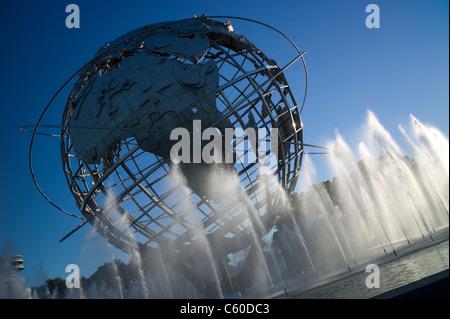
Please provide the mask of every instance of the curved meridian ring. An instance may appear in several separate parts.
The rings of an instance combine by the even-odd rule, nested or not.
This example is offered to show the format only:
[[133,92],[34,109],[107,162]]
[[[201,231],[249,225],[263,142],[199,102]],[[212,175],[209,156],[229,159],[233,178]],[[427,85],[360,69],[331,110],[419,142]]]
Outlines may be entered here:
[[[303,148],[302,124],[300,116],[306,97],[306,89],[301,106],[296,103],[283,72],[287,68],[300,58],[303,62],[307,81],[307,73],[303,55],[291,40],[274,28],[253,20],[233,17],[216,16],[188,19],[144,27],[123,36],[102,50],[66,82],[63,87],[78,73],[79,78],[68,101],[64,114],[61,135],[61,149],[64,171],[70,188],[84,217],[84,224],[90,221],[109,242],[128,252],[130,247],[155,247],[160,246],[183,247],[194,246],[200,232],[205,235],[213,246],[221,247],[213,250],[220,255],[241,249],[247,241],[242,239],[249,236],[248,229],[255,218],[259,219],[263,228],[268,229],[277,215],[273,210],[280,198],[273,189],[273,181],[257,178],[259,163],[247,164],[237,155],[234,165],[240,190],[218,202],[195,192],[186,183],[174,183],[169,159],[142,150],[134,135],[118,141],[116,146],[96,164],[78,159],[71,138],[72,103],[89,80],[106,72],[113,74],[120,64],[133,59],[132,56],[112,67],[104,64],[125,51],[162,30],[167,31],[181,23],[210,24],[209,18],[222,18],[246,20],[263,25],[283,35],[295,48],[300,55],[283,69],[253,46],[239,46],[235,35],[226,35],[212,32],[206,33],[210,46],[205,54],[194,64],[201,65],[213,61],[217,66],[220,78],[216,96],[216,105],[222,117],[218,120],[228,119],[233,127],[246,127],[253,116],[257,127],[265,129],[268,140],[271,127],[279,128],[279,147],[277,167],[272,167],[275,171],[276,180],[289,194],[294,188],[299,174]],[[62,211],[42,193],[34,177],[31,161],[33,140],[42,117],[61,88],[46,107],[34,130],[30,150],[30,168],[36,185],[44,197],[53,205]],[[185,57],[173,53],[166,58],[182,64],[193,64]],[[101,74],[88,74],[90,70]],[[231,28],[229,23],[223,25]]]

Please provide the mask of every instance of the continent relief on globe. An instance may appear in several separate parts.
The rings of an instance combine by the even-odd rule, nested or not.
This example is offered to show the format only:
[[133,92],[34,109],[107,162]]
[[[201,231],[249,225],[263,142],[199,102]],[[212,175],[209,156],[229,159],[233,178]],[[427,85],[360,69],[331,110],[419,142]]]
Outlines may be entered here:
[[[70,135],[76,157],[86,163],[97,164],[121,141],[131,137],[135,137],[139,147],[143,150],[168,159],[172,145],[178,141],[170,141],[170,132],[177,127],[183,127],[192,133],[192,124],[194,119],[202,121],[202,127],[216,126],[223,132],[225,127],[231,127],[229,120],[225,119],[215,124],[222,116],[216,106],[216,92],[219,81],[218,69],[214,60],[209,60],[203,64],[196,64],[206,53],[210,45],[208,37],[204,35],[185,37],[170,35],[156,35],[145,38],[145,50],[120,62],[120,66],[111,71],[95,74],[82,85],[78,84],[81,89],[71,103],[72,113],[70,120]],[[181,63],[169,57],[173,56],[185,58],[193,63]],[[143,40],[138,38],[133,43]]]

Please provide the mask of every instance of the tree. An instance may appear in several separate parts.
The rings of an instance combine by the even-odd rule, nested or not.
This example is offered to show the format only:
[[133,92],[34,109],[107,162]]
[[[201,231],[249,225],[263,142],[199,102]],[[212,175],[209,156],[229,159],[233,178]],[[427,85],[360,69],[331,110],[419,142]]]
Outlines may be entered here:
[[[67,288],[65,284],[65,279],[64,281],[61,277],[57,277],[55,278],[46,280],[47,287],[49,292],[51,296],[55,296],[57,298],[64,298],[66,294]],[[55,290],[56,291],[56,295],[54,295]]]

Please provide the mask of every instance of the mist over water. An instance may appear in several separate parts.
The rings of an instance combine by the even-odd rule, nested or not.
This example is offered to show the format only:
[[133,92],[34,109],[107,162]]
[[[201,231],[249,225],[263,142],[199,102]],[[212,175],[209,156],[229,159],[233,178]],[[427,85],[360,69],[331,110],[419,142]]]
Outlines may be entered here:
[[[338,133],[333,141],[329,143],[328,163],[334,176],[332,181],[319,183],[316,170],[311,159],[307,156],[303,162],[299,187],[305,191],[295,197],[292,222],[283,225],[280,234],[281,238],[275,241],[291,269],[299,267],[306,273],[315,273],[310,281],[314,281],[316,277],[325,278],[344,271],[353,271],[373,260],[390,255],[395,257],[399,251],[424,242],[434,243],[436,236],[448,238],[449,177],[448,172],[448,139],[437,129],[424,125],[411,115],[412,134],[408,135],[403,127],[398,126],[412,152],[412,157],[405,156],[399,145],[369,110],[363,134],[356,151],[352,150],[343,137]],[[294,249],[285,243],[293,242]],[[297,277],[296,283],[301,285],[302,281]]]
[[[195,255],[187,259],[188,265],[181,269],[175,266],[173,253],[178,247],[162,247],[150,258],[135,250],[127,252],[130,256],[128,267],[115,261],[103,271],[108,284],[83,286],[77,290],[71,289],[64,297],[71,298],[183,298],[270,297],[288,290],[305,289],[336,275],[359,271],[369,263],[385,258],[396,258],[402,251],[416,249],[448,239],[449,203],[449,140],[436,128],[423,124],[411,114],[409,132],[399,125],[402,141],[409,148],[406,154],[370,110],[360,140],[354,150],[339,133],[328,145],[327,163],[334,177],[329,181],[320,181],[312,157],[304,155],[297,193],[286,194],[273,175],[263,172],[264,185],[281,196],[277,206],[269,208],[280,215],[270,233],[264,228],[253,202],[248,199],[237,178],[231,176],[224,187],[233,189],[234,195],[242,201],[243,213],[247,215],[254,250],[248,248],[218,259],[208,241],[206,233],[191,201],[184,176],[176,166],[171,169],[171,179],[179,186],[184,213],[192,224],[197,225],[195,241],[191,244]],[[1,297],[31,298],[44,296],[31,293],[20,274],[14,273],[15,279],[5,285],[4,275],[0,274]],[[253,259],[252,284],[248,287],[227,295],[223,287],[225,283],[234,288],[233,279],[245,269],[242,265],[251,253]],[[187,278],[200,275],[211,290],[200,290]],[[118,214],[112,194],[106,200],[111,214]],[[59,298],[57,294],[48,292],[47,298]],[[127,218],[117,219],[126,226]]]

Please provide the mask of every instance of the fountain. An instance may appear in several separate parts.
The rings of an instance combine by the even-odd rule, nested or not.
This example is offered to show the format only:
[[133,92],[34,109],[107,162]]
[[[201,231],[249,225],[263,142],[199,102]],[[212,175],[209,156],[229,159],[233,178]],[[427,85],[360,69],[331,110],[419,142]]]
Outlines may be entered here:
[[[307,157],[304,162],[300,185],[305,191],[299,195],[294,194],[292,214],[280,228],[280,233],[275,241],[285,260],[289,260],[289,265],[286,269],[286,277],[291,279],[293,287],[315,285],[309,277],[303,280],[296,270],[313,273],[322,278],[329,278],[339,273],[360,269],[359,265],[365,265],[384,256],[395,257],[399,251],[426,243],[433,244],[436,237],[448,240],[448,140],[436,129],[420,123],[415,117],[411,116],[413,136],[409,136],[401,125],[399,128],[414,153],[412,158],[405,156],[390,134],[380,123],[373,113],[369,111],[365,128],[366,138],[358,144],[359,162],[356,153],[352,151],[341,135],[337,133],[336,139],[329,144],[329,161],[334,177],[332,181],[319,183],[311,159]],[[304,258],[289,257],[300,253]]]
[[[270,232],[263,225],[253,203],[246,197],[237,177],[230,176],[225,187],[233,191],[236,198],[243,202],[252,239],[240,249],[225,256],[215,255],[201,223],[190,198],[185,178],[177,166],[170,171],[170,178],[180,187],[179,200],[188,221],[198,226],[196,238],[190,244],[189,255],[180,254],[177,247],[161,247],[154,249],[131,249],[129,265],[114,260],[103,266],[104,285],[98,286],[83,280],[80,291],[67,291],[64,298],[267,298],[300,292],[344,275],[353,276],[368,264],[395,259],[404,251],[411,251],[448,240],[449,194],[448,140],[439,130],[424,124],[411,115],[411,135],[400,125],[400,131],[412,153],[411,157],[405,156],[398,145],[372,112],[368,111],[365,134],[354,152],[339,133],[327,146],[329,163],[334,176],[332,181],[322,182],[318,180],[316,169],[310,156],[305,156],[299,185],[289,198],[275,177],[262,165],[260,178],[265,181],[259,187],[269,187],[280,195],[277,205],[270,208],[279,216]],[[20,276],[14,274],[17,280],[10,283],[16,288],[14,297],[27,296],[31,298],[60,298],[56,291],[40,293],[27,288]],[[117,229],[127,229],[129,222],[116,206],[114,193],[104,199],[109,216],[118,215]],[[92,234],[85,239],[91,240]]]
[[[403,127],[399,128],[413,152],[413,157],[405,156],[398,145],[379,122],[373,113],[369,111],[365,128],[366,138],[358,144],[357,152],[353,151],[338,132],[336,139],[328,144],[328,160],[334,176],[333,181],[319,182],[312,158],[305,156],[299,187],[302,191],[288,198],[274,176],[266,172],[260,176],[265,182],[266,187],[274,188],[282,194],[275,209],[280,216],[269,235],[258,217],[251,201],[245,196],[237,178],[227,179],[237,198],[244,202],[252,232],[252,244],[223,258],[214,255],[200,222],[196,240],[190,245],[195,245],[194,256],[186,256],[188,266],[184,268],[174,260],[173,247],[166,247],[149,256],[137,251],[131,257],[140,260],[145,278],[140,283],[150,292],[150,297],[162,298],[186,298],[269,297],[295,290],[307,289],[341,274],[360,271],[368,264],[381,258],[395,258],[402,250],[419,248],[435,242],[435,237],[448,240],[448,163],[448,140],[437,130],[421,123],[411,115],[413,134],[409,137]],[[198,218],[194,213],[195,207],[187,195],[181,193],[184,210],[194,224]],[[174,167],[170,176],[182,189],[187,188],[185,179],[178,169]],[[245,285],[239,285],[239,279],[250,278]],[[244,263],[250,263],[252,267],[246,267]]]

